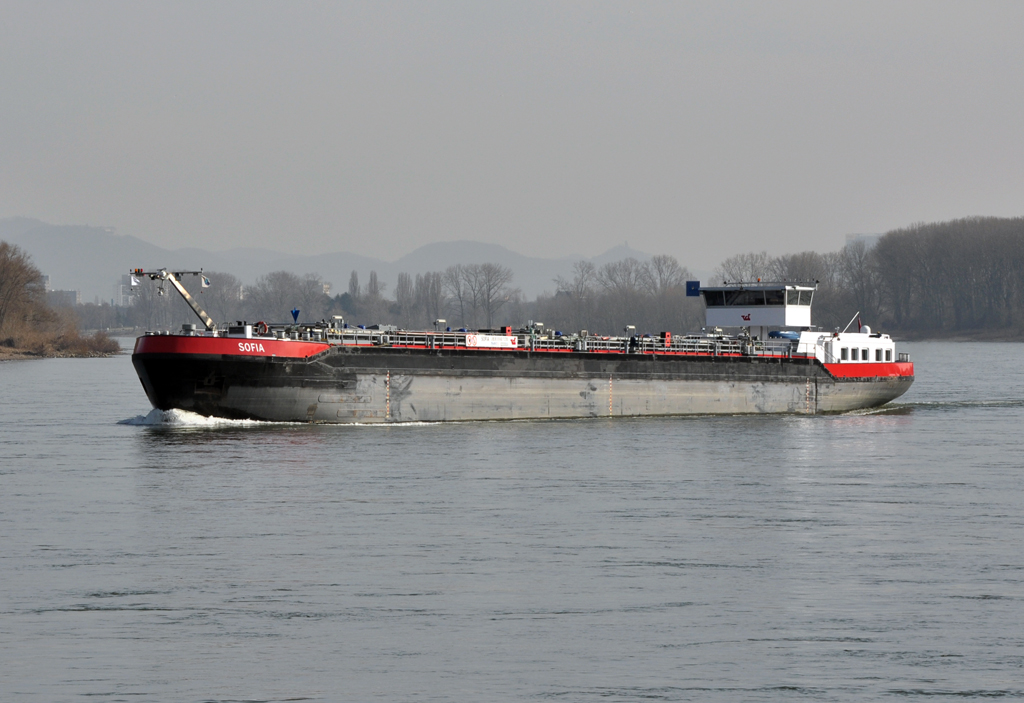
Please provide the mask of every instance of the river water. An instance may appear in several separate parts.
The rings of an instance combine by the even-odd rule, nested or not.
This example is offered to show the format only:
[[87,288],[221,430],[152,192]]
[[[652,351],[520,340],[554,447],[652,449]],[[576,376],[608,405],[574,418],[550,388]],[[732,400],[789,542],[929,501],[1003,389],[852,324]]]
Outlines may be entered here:
[[887,411],[823,417],[771,416],[362,427],[142,421],[150,409],[128,358],[0,362],[0,701],[650,701],[758,701],[1024,697],[1024,345],[908,343],[919,376],[911,391]]

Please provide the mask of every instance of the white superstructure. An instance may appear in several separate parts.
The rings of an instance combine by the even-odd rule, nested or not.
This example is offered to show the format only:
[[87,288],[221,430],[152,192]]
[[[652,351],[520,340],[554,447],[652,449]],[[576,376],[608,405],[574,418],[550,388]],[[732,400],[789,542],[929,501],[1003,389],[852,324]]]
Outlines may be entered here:
[[811,306],[815,284],[765,283],[757,282],[699,288],[706,305],[706,324],[710,327],[754,327],[799,328],[811,326]]
[[897,354],[894,341],[888,334],[874,333],[865,325],[860,332],[840,332],[827,333],[819,331],[801,331],[796,354],[815,357],[823,363],[831,364],[842,363],[891,363],[899,361],[909,361],[909,354]]

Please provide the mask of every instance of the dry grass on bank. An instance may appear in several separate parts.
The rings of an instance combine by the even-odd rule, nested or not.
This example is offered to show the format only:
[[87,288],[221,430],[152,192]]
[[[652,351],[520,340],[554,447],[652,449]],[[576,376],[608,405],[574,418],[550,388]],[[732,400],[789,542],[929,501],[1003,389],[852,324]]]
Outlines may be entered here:
[[99,331],[90,336],[83,336],[73,329],[56,333],[29,329],[25,329],[16,333],[0,336],[0,359],[9,359],[51,357],[99,357],[112,355],[120,352],[120,345],[105,332]]
[[108,356],[121,352],[121,346],[106,333],[98,332],[90,337],[85,337],[77,333],[57,335],[34,332],[0,339],[0,358],[10,359],[40,357],[75,357]]

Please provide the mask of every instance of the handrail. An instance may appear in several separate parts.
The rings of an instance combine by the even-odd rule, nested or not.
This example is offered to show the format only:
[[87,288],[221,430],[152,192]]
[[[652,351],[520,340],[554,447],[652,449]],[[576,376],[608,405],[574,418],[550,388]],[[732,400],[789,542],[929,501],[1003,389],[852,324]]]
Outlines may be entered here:
[[[581,336],[575,335],[550,336],[524,332],[499,336],[515,338],[515,346],[470,346],[466,337],[478,334],[474,332],[375,330],[356,328],[339,329],[319,324],[283,325],[274,324],[265,335],[255,335],[252,339],[313,340],[344,347],[383,347],[445,351],[545,353],[577,353],[634,355],[652,357],[678,355],[780,358],[820,358],[826,363],[836,362],[825,346],[824,337],[817,338],[810,352],[808,343],[801,344],[799,339],[778,339],[754,340],[721,335],[651,336]],[[214,336],[233,336],[225,330],[214,329],[205,334]]]

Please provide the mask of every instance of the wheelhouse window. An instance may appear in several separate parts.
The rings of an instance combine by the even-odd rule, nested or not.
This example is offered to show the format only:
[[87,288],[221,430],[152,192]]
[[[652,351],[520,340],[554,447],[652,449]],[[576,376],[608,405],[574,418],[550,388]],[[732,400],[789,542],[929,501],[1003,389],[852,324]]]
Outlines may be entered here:
[[786,293],[786,304],[792,306],[800,305],[805,306],[811,306],[813,291],[805,290],[788,290]]
[[887,362],[891,362],[892,360],[892,350],[890,349],[886,349],[885,352],[885,361]]
[[865,348],[862,351],[861,359],[864,361],[869,361],[869,350]]
[[746,307],[759,306],[763,306],[765,302],[764,292],[760,290],[731,290],[725,292],[726,306]]
[[759,307],[764,306],[783,307],[787,305],[794,305],[810,306],[813,291],[787,290],[783,288],[754,290],[740,289],[714,290],[701,289],[701,293],[707,307]]
[[704,296],[706,305],[709,307],[719,307],[725,305],[725,295],[723,291],[702,291]]
[[857,361],[858,359],[858,351],[860,351],[856,348],[852,348],[851,351],[851,360],[853,361]]
[[876,349],[875,352],[875,361],[877,362],[881,362],[882,360],[882,350],[880,349]]
[[842,361],[845,361],[849,359],[849,349],[847,348],[841,348],[841,355],[840,357]]

